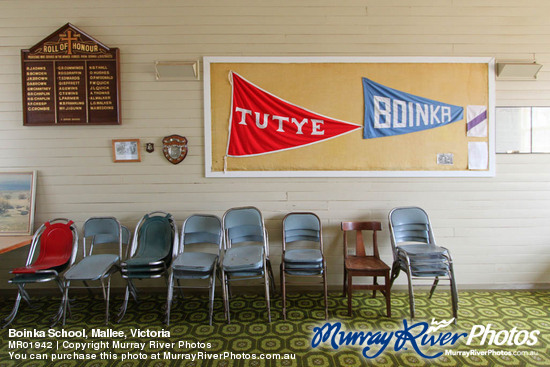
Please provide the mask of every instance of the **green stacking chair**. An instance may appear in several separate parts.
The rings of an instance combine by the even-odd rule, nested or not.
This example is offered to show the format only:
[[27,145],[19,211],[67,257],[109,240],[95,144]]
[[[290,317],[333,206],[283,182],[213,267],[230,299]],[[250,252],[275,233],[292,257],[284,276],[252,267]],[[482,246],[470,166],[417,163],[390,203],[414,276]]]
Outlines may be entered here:
[[152,279],[164,277],[167,279],[168,273],[172,260],[176,253],[179,241],[178,238],[177,225],[171,214],[161,211],[157,211],[145,215],[136,226],[132,242],[129,253],[128,259],[121,263],[121,275],[127,282],[125,297],[118,316],[118,321],[121,321],[125,314],[129,299],[130,293],[137,302],[137,289],[134,281],[142,279]]

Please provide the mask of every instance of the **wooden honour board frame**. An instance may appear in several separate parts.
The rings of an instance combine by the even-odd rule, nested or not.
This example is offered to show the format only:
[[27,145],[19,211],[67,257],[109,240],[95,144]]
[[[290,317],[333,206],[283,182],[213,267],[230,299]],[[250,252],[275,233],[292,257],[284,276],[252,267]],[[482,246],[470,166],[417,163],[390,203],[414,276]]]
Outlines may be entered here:
[[[493,58],[478,57],[204,57],[205,177],[491,177],[495,175],[495,63]],[[285,100],[326,116],[362,125],[364,118],[364,98],[361,78],[366,77],[391,88],[438,101],[464,107],[464,119],[445,126],[409,134],[364,140],[362,130],[304,147],[252,157],[226,157],[225,161],[231,104],[231,87],[228,76],[229,71],[234,71],[263,89]],[[488,113],[488,135],[484,138],[466,137],[466,109],[467,105],[486,105]],[[468,170],[468,142],[486,142],[488,147],[488,168],[484,170]],[[438,165],[436,155],[440,153],[453,153],[454,165]]]
[[44,39],[29,49],[21,50],[23,119],[23,126],[95,125],[121,125],[120,65],[118,48],[110,48],[71,24],[67,23]]

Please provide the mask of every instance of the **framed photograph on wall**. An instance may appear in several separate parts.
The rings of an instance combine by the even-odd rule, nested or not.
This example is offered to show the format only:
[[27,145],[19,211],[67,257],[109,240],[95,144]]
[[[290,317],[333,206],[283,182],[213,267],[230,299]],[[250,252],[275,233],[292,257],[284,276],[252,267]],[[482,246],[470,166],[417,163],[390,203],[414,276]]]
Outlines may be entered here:
[[112,141],[113,161],[118,163],[119,162],[141,162],[140,145],[140,139],[113,139]]
[[36,171],[2,171],[0,174],[0,236],[30,235],[33,233],[36,183]]

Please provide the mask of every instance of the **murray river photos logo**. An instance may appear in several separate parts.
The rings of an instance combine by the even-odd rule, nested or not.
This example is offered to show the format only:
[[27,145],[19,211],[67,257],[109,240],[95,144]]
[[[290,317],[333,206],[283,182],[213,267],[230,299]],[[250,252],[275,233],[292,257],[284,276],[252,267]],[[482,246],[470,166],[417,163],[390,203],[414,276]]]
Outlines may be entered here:
[[474,325],[469,333],[444,332],[439,330],[443,329],[450,325],[455,319],[438,321],[432,320],[431,325],[426,322],[410,323],[403,319],[403,329],[394,331],[348,331],[342,330],[342,324],[338,322],[333,323],[327,322],[323,326],[314,328],[311,345],[314,349],[322,343],[328,343],[335,351],[343,346],[362,346],[362,355],[368,359],[376,358],[391,346],[395,352],[412,348],[422,358],[432,359],[440,356],[445,352],[441,351],[434,354],[425,354],[423,350],[432,346],[438,346],[445,347],[455,345],[462,337],[467,345],[472,345],[473,341],[476,345],[518,346],[525,345],[532,346],[536,344],[538,340],[539,330],[528,331],[515,328],[508,330],[493,330],[490,325]]

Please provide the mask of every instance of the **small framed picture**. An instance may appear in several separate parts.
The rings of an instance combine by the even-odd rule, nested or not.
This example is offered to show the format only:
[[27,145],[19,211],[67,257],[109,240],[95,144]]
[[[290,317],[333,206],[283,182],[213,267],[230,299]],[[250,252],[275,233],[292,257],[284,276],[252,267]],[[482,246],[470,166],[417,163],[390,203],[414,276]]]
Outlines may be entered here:
[[113,161],[116,162],[141,162],[140,145],[140,139],[112,139]]

